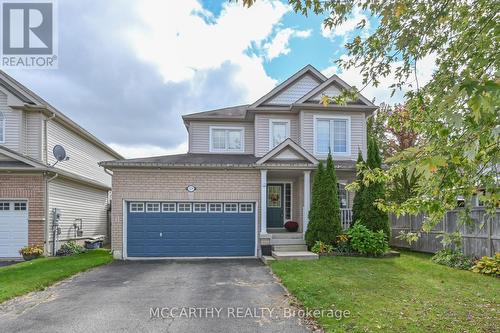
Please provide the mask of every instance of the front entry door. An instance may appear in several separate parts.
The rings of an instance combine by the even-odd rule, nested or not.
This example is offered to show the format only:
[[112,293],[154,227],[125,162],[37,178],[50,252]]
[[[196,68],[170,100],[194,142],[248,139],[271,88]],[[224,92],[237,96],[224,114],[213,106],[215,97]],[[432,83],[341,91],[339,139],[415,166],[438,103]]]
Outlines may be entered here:
[[282,228],[284,223],[284,216],[283,188],[283,184],[267,184],[267,226],[270,228]]

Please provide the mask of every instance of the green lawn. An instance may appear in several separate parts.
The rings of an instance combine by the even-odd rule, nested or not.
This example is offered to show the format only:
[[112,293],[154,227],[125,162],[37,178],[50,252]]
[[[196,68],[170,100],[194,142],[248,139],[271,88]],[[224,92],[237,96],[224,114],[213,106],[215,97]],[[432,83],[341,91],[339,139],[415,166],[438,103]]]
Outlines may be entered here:
[[0,268],[0,303],[11,298],[25,294],[29,292],[42,289],[58,281],[85,270],[101,265],[109,263],[113,260],[109,250],[94,250],[82,254],[65,257],[53,257],[41,258]]
[[383,259],[348,257],[324,257],[316,261],[277,261],[272,263],[272,269],[280,278],[289,291],[297,297],[304,307],[311,309],[328,309],[333,308],[352,312],[349,318],[338,320],[324,316],[317,319],[327,332],[498,332],[500,325],[500,279],[484,276],[470,272],[450,268],[432,263],[429,255],[410,252],[402,252],[401,257]]

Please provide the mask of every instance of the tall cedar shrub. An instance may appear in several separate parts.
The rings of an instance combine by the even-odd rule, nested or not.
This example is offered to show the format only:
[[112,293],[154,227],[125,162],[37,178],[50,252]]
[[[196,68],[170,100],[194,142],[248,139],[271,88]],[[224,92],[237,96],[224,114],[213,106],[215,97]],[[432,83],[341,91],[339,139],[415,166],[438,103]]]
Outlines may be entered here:
[[[376,200],[384,198],[384,185],[379,182],[376,183],[372,182],[363,190],[362,201],[362,208],[359,221],[369,229],[375,232],[382,230],[390,240],[390,231],[388,214],[377,208],[375,204]],[[381,168],[381,164],[382,164],[376,140],[372,137],[370,137],[368,143],[368,151],[367,166],[371,169]]]
[[[352,226],[361,218],[363,206],[363,200],[362,198],[365,187],[362,182],[362,178],[363,178],[362,174],[357,173],[357,178],[356,180],[359,185],[359,188],[355,193],[352,210],[352,219],[351,226]],[[362,156],[361,151],[358,151],[358,154],[357,165],[365,163]]]
[[322,162],[319,164],[313,180],[312,198],[311,207],[309,214],[309,223],[305,238],[308,246],[312,247],[317,241],[321,241],[327,244],[333,244],[336,238],[342,231],[340,219],[340,208],[337,193],[337,180],[332,157],[329,153],[326,170]]

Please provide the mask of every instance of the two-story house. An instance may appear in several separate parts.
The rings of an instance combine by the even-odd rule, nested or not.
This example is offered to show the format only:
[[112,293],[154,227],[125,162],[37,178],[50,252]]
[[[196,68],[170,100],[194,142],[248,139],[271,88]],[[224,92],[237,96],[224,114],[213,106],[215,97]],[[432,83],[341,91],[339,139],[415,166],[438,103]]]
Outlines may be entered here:
[[[120,155],[27,88],[0,70],[0,258],[20,257],[18,250],[23,246],[36,244],[44,246],[46,254],[51,254],[64,242],[70,240],[82,240],[98,235],[108,235],[108,210],[112,176],[97,164],[104,159],[123,159]],[[69,159],[58,162],[53,154],[53,149],[57,144],[64,148]],[[54,220],[54,211],[59,212],[59,220]]]
[[[260,256],[270,245],[275,248],[286,245],[291,249],[299,250],[305,248],[303,236],[307,228],[311,196],[312,173],[320,160],[325,160],[330,149],[333,153],[339,181],[339,192],[343,222],[349,222],[352,197],[345,189],[345,184],[354,180],[356,159],[359,151],[366,156],[366,120],[377,107],[364,97],[344,105],[323,106],[320,102],[323,95],[334,96],[350,86],[335,75],[328,78],[309,64],[251,105],[244,105],[186,115],[182,118],[189,134],[189,150],[187,154],[109,161],[100,164],[113,172],[112,247],[116,258],[149,257],[165,257]],[[297,233],[284,232],[284,223],[290,220],[300,223]]]

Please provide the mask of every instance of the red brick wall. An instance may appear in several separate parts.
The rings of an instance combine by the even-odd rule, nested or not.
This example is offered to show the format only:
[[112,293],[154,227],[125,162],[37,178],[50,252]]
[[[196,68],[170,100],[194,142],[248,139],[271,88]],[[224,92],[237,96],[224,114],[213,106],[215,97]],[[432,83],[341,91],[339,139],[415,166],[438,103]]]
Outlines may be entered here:
[[28,201],[29,216],[28,227],[28,240],[29,244],[36,244],[43,245],[44,241],[44,223],[45,219],[44,200],[45,195],[44,186],[44,179],[43,175],[39,174],[24,175],[20,174],[0,174],[0,199],[23,199]]

